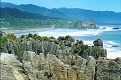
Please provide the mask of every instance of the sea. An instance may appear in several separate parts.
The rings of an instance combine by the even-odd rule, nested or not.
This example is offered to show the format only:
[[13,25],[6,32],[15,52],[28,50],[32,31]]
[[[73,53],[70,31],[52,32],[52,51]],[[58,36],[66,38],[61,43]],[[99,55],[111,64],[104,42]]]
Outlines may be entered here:
[[[80,29],[82,30],[78,29],[55,29],[45,30],[41,30],[36,32],[32,32],[33,34],[35,33],[40,35],[41,36],[49,36],[47,37],[53,36],[57,38],[59,36],[64,36],[69,35],[73,37],[77,40],[83,40],[84,42],[84,44],[86,44],[90,46],[91,45],[93,45],[93,41],[99,38],[102,39],[104,47],[107,51],[107,58],[112,59],[114,59],[118,57],[121,57],[121,25],[108,25],[104,26],[100,25],[100,27],[99,25],[100,29]],[[27,33],[15,34],[16,36],[20,36],[22,34],[27,34],[31,32],[25,32]]]

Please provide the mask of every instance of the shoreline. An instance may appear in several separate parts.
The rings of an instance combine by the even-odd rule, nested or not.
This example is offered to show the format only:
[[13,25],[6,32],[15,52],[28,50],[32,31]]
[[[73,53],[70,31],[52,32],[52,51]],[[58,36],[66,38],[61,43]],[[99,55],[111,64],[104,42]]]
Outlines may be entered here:
[[[20,34],[23,33],[23,34],[26,34],[26,33],[34,33],[35,32],[36,33],[36,32],[41,32],[42,31],[42,34],[44,31],[54,30],[54,28],[29,28],[29,29],[25,29],[25,30],[5,30],[5,33],[14,33],[14,34]],[[116,54],[117,53],[118,56],[121,57],[121,55],[119,54],[121,51],[119,50],[118,51],[115,51],[116,50],[116,47],[108,47],[108,45],[107,44],[111,44],[109,46],[115,45],[114,44],[116,44],[116,43],[109,43],[109,42],[104,42],[104,48],[107,50],[107,58],[113,59],[116,58],[117,56],[114,55],[114,57],[113,54]],[[87,40],[87,41],[83,40],[85,44],[87,44],[87,45],[91,46],[93,42],[91,42]],[[45,34],[45,37],[47,34],[52,34],[47,32],[47,33],[45,32],[46,34]],[[64,35],[61,36],[65,36],[65,33],[61,33],[61,34],[64,34]],[[53,35],[54,37],[56,37],[56,35],[55,36]],[[54,35],[56,32],[54,32]],[[57,33],[59,35],[59,32]],[[76,36],[77,34],[75,34]],[[81,34],[79,34],[80,36]],[[72,36],[71,34],[70,36]],[[99,36],[97,35],[97,36]],[[58,29],[58,28],[57,28]],[[82,32],[82,31],[81,31]],[[70,32],[69,32],[70,33]],[[72,33],[72,32],[71,32]],[[77,33],[77,32],[76,32]],[[73,34],[74,34],[74,33]],[[87,34],[87,33],[86,33]],[[91,33],[90,33],[91,34]],[[75,38],[76,39],[76,38]],[[107,46],[106,46],[107,45]],[[119,45],[120,46],[120,45]],[[113,56],[113,57],[112,56]]]
[[25,33],[36,32],[40,31],[53,30],[55,28],[27,28],[29,29],[21,30],[23,29],[19,30],[1,30],[7,34],[10,33],[16,34]]

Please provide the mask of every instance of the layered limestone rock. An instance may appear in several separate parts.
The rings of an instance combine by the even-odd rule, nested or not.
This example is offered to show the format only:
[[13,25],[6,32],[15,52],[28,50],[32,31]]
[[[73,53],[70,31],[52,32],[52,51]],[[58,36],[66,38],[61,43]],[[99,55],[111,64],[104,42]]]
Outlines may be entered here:
[[86,59],[83,58],[77,55],[72,55],[72,54],[64,56],[63,60],[62,58],[58,59],[55,55],[49,53],[45,56],[43,53],[37,54],[35,52],[27,51],[26,51],[23,53],[22,62],[20,62],[18,61],[16,56],[12,54],[5,53],[1,53],[0,57],[1,57],[0,63],[1,67],[0,66],[1,72],[1,80],[121,80],[121,73],[120,58],[116,58],[115,60],[107,59],[104,57],[99,57],[98,60],[95,59],[91,56],[90,56]]
[[1,80],[121,80],[121,58],[119,57],[115,59],[111,60],[106,58],[107,56],[107,52],[103,47],[103,41],[100,39],[98,39],[93,42],[94,46],[90,46],[84,45],[82,40],[78,41],[80,40],[75,41],[75,39],[70,36],[65,36],[67,37],[60,37],[57,39],[51,38],[51,40],[49,41],[44,41],[37,39],[29,38],[25,38],[15,41],[7,40],[6,44],[3,50],[3,52],[7,52],[5,53],[1,53],[0,58],[1,56],[0,65],[2,65],[0,69],[1,69],[2,73],[1,74]]
[[13,54],[3,53],[1,53],[1,54],[0,58],[1,56],[0,64],[0,78],[1,76],[0,80],[24,80],[23,76],[21,76],[23,75],[19,73],[22,72],[22,68],[21,70],[22,65],[16,58]]
[[107,53],[106,49],[103,48],[103,43],[101,39],[98,39],[94,41],[94,46],[86,46],[82,43],[84,42],[80,40],[81,41],[77,40],[75,43],[75,39],[70,36],[65,36],[67,37],[59,37],[56,41],[56,42],[51,39],[51,41],[43,41],[31,38],[27,39],[26,38],[18,41],[9,41],[9,39],[6,43],[6,47],[5,45],[3,52],[10,53],[10,54],[14,54],[18,55],[18,56],[21,62],[22,60],[22,58],[24,51],[33,51],[37,54],[42,53],[44,53],[45,56],[47,53],[52,53],[57,56],[60,57],[62,57],[59,55],[68,54],[74,54],[72,53],[76,54],[75,53],[82,57],[86,59],[87,58],[89,57],[87,56],[92,56],[96,59],[98,59],[98,57],[107,57]]
[[90,48],[90,52],[89,55],[95,57],[93,58],[98,59],[100,57],[107,57],[107,53],[106,49],[103,48],[103,41],[100,39],[95,40],[93,43],[95,45]]
[[[74,66],[72,67],[63,63],[62,61],[57,59],[55,55],[49,54],[47,54],[46,58],[43,53],[42,53],[38,55],[33,52],[25,52],[23,56],[24,56],[23,58],[23,62],[24,64],[30,62],[28,63],[32,66],[31,68],[33,69],[28,70],[24,69],[27,71],[30,71],[26,73],[28,73],[29,76],[29,73],[31,77],[32,75],[34,79],[33,80],[37,79],[40,80],[40,79],[45,80],[50,80],[48,79],[55,80],[86,80],[86,77],[83,72],[80,71],[78,67],[74,67]],[[33,74],[30,74],[31,73]],[[80,76],[77,76],[78,75]]]
[[96,72],[96,80],[121,80],[121,76],[120,78],[121,74],[121,68],[119,64],[113,60],[108,59],[110,60],[104,59],[100,60],[97,61]]
[[[2,68],[1,76],[1,80],[86,80],[86,77],[84,73],[76,66],[72,66],[65,64],[60,60],[56,58],[56,56],[51,54],[47,54],[46,58],[43,53],[42,53],[38,55],[34,53],[36,52],[27,51],[23,53],[22,62],[21,64],[18,60],[17,60],[13,54],[3,54],[2,52],[1,57],[2,58],[1,61],[0,65],[2,65],[1,70]],[[9,57],[4,57],[7,55]],[[4,63],[5,62],[7,63]]]
[[93,58],[98,59],[100,57],[107,57],[107,53],[106,49],[103,48],[99,46],[95,46],[90,48],[90,51],[89,55],[95,57]]

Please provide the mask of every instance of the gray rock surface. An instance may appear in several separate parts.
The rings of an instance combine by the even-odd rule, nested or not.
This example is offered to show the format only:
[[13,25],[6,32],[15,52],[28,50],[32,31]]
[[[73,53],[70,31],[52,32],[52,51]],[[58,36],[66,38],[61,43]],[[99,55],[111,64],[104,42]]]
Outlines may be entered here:
[[121,80],[121,76],[120,78],[121,72],[120,65],[114,61],[113,60],[109,60],[103,59],[105,60],[99,60],[97,61],[96,74],[96,80]]
[[[106,49],[103,48],[103,44],[102,40],[98,39],[94,41],[94,46],[87,46],[83,44],[83,41],[79,41],[73,42],[75,41],[72,37],[68,36],[63,39],[63,37],[62,36],[59,40],[58,38],[58,42],[48,41],[43,41],[36,39],[28,38],[26,41],[26,38],[21,40],[15,41],[7,41],[3,51],[7,53],[1,53],[0,57],[1,57],[0,63],[1,67],[0,68],[2,72],[1,75],[1,80],[47,80],[121,80],[121,58],[119,57],[115,59],[107,59],[107,53]],[[61,49],[59,44],[62,44],[65,49],[65,51],[64,51]],[[74,48],[78,49],[77,53],[74,53]],[[81,52],[81,56],[80,54]]]
[[23,78],[22,74],[20,74],[22,71],[21,67],[22,65],[16,58],[13,54],[3,53],[1,53],[0,58],[1,56],[0,65],[0,69],[1,73],[0,74],[1,75],[0,78],[1,76],[0,80],[24,80],[24,76]]
[[107,59],[105,58],[107,57],[99,57],[98,60],[95,59],[91,56],[90,56],[86,59],[83,58],[75,54],[76,55],[69,54],[71,55],[65,55],[65,56],[58,59],[55,55],[48,53],[46,57],[45,56],[43,53],[37,54],[35,52],[29,51],[24,51],[22,59],[22,62],[19,62],[14,54],[3,53],[2,52],[0,56],[1,58],[0,62],[1,68],[0,66],[1,72],[1,80],[29,80],[27,79],[36,80],[121,80],[121,74],[120,58],[116,58],[115,60]]
[[93,42],[94,46],[99,46],[103,47],[103,41],[102,40],[98,38],[98,39]]
[[[24,53],[23,52],[22,63],[19,62],[13,54],[2,53],[1,56],[1,61],[0,65],[2,65],[1,70],[2,70],[1,79],[2,80],[51,80],[49,79],[54,80],[86,80],[86,77],[84,73],[76,66],[71,66],[63,63],[61,60],[57,59],[55,55],[51,54],[47,54],[46,58],[45,58],[43,53],[42,53],[38,55],[34,53],[36,52],[26,51]],[[4,63],[5,62],[7,63]]]
[[98,59],[100,57],[107,57],[107,50],[99,46],[95,46],[90,48],[90,52],[89,55],[95,57],[93,58]]

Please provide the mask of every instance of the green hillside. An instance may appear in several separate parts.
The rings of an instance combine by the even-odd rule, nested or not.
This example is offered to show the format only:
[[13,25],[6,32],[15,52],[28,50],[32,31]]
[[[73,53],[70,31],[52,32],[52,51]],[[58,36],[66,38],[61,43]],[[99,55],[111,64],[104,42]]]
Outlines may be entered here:
[[[57,18],[50,17],[44,16],[40,14],[33,13],[17,10],[19,9],[11,8],[1,8],[1,12],[0,16],[1,16],[0,22],[1,20],[0,28],[15,29],[20,29],[35,28],[68,28],[73,29],[71,28],[80,29],[93,28],[97,28],[96,24],[94,22],[86,21],[79,21],[65,20]],[[85,27],[84,24],[87,24]]]

